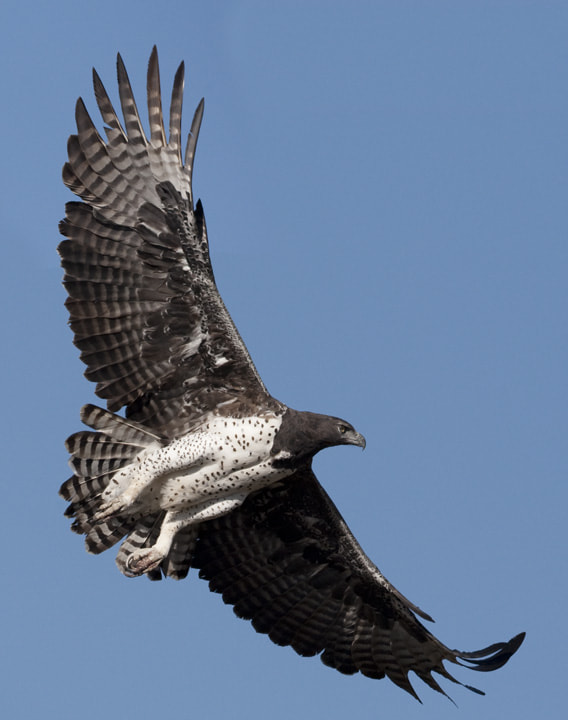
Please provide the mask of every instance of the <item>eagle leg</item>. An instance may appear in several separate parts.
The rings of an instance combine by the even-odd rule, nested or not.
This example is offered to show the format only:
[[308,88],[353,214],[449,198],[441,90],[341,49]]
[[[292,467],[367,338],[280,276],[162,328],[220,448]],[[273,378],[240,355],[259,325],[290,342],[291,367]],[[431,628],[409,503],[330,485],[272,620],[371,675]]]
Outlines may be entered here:
[[171,549],[173,541],[178,532],[191,525],[227,514],[242,504],[246,496],[245,492],[211,502],[200,503],[187,510],[181,511],[168,511],[163,520],[158,537],[154,545],[136,550],[129,555],[125,564],[121,569],[124,574],[129,577],[136,577],[149,572],[159,566],[167,557]]
[[127,512],[132,513],[133,501],[129,498],[125,496],[120,497],[100,505],[99,508],[94,517],[95,523],[99,523],[119,516]]
[[126,513],[131,514],[137,500],[156,477],[145,471],[143,465],[133,463],[121,469],[113,476],[112,481],[102,494],[102,500],[93,519],[97,523],[108,520]]
[[136,577],[149,572],[158,567],[166,556],[155,547],[141,549],[136,551],[129,556],[123,571],[127,577]]

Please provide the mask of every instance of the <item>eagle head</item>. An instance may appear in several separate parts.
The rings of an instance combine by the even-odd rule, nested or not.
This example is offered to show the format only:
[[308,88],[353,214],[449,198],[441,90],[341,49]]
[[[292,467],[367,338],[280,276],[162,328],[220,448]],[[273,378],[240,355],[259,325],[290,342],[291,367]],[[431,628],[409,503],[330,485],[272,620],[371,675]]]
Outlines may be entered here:
[[296,411],[288,408],[283,416],[281,425],[275,436],[271,453],[275,458],[273,464],[284,467],[295,467],[312,458],[316,453],[325,448],[340,445],[354,445],[365,448],[366,442],[364,436],[357,432],[351,424],[346,421],[336,417],[301,411]]

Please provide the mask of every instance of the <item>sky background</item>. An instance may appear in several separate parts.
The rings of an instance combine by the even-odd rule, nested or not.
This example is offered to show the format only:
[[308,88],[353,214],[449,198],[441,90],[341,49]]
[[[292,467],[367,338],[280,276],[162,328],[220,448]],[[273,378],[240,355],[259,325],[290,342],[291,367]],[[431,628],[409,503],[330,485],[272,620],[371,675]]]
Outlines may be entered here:
[[[529,719],[565,717],[567,568],[567,399],[566,274],[568,266],[568,4],[564,2],[427,2],[241,1],[33,2],[4,0],[0,12],[2,170],[0,174],[2,371],[2,541],[4,566],[0,604],[0,715],[7,718],[259,718]],[[114,553],[92,558],[69,528],[57,490],[69,473],[63,439],[80,428],[79,407],[95,400],[66,323],[56,227],[71,195],[59,179],[79,94],[101,127],[90,82],[93,64],[116,101],[115,55],[122,52],[143,115],[147,59],[154,42],[159,48],[163,92],[168,100],[177,63],[186,60],[185,133],[195,105],[205,95],[206,105],[194,176],[195,195],[203,198],[218,286],[270,392],[292,407],[343,416],[367,437],[367,449],[335,448],[317,456],[316,472],[370,557],[404,594],[436,618],[435,634],[449,646],[472,651],[527,630],[525,645],[506,667],[490,675],[456,669],[457,678],[486,690],[485,698],[445,683],[458,708],[416,680],[423,706],[386,680],[346,677],[259,636],[193,574],[182,583],[125,579],[114,566]]]

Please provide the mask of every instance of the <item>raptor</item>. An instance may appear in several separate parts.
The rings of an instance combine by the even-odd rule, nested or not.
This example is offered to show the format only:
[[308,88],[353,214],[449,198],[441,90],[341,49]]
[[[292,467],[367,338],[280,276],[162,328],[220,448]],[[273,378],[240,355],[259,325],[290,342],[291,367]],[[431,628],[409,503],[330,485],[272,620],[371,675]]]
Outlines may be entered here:
[[242,618],[280,645],[290,645],[301,655],[320,655],[324,663],[344,673],[389,679],[417,697],[409,678],[410,670],[434,690],[444,692],[433,673],[455,682],[444,661],[484,671],[500,668],[520,646],[524,634],[471,653],[448,649],[419,621],[432,619],[394,588],[365,554],[312,471],[312,459],[320,450],[337,445],[366,446],[363,436],[341,418],[291,409],[268,393],[218,292],[211,266],[203,207],[193,196],[192,181],[196,145],[203,114],[203,100],[197,107],[182,157],[181,124],[184,64],[176,72],[171,97],[168,134],[164,127],[157,53],[155,47],[149,61],[147,87],[150,136],[145,135],[123,61],[118,56],[118,87],[124,122],[120,121],[98,75],[94,72],[94,92],[105,126],[106,140],[100,135],[80,98],[76,107],[77,134],[70,136],[62,180],[81,200],[68,203],[60,229],[65,238],[60,245],[71,330],[98,396],[106,401],[107,409],[86,404],[80,415],[87,428],[67,438],[73,476],[60,487],[74,531],[86,536],[87,550],[98,554],[120,543],[116,563],[125,576],[184,578],[193,566]]

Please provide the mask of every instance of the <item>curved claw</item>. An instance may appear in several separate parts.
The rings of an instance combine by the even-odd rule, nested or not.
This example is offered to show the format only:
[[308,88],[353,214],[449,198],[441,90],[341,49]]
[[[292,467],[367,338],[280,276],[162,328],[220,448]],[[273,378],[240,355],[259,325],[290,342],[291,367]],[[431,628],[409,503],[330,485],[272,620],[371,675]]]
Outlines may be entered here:
[[137,577],[150,571],[158,567],[164,559],[164,554],[154,547],[136,550],[129,556],[123,572],[129,577]]

